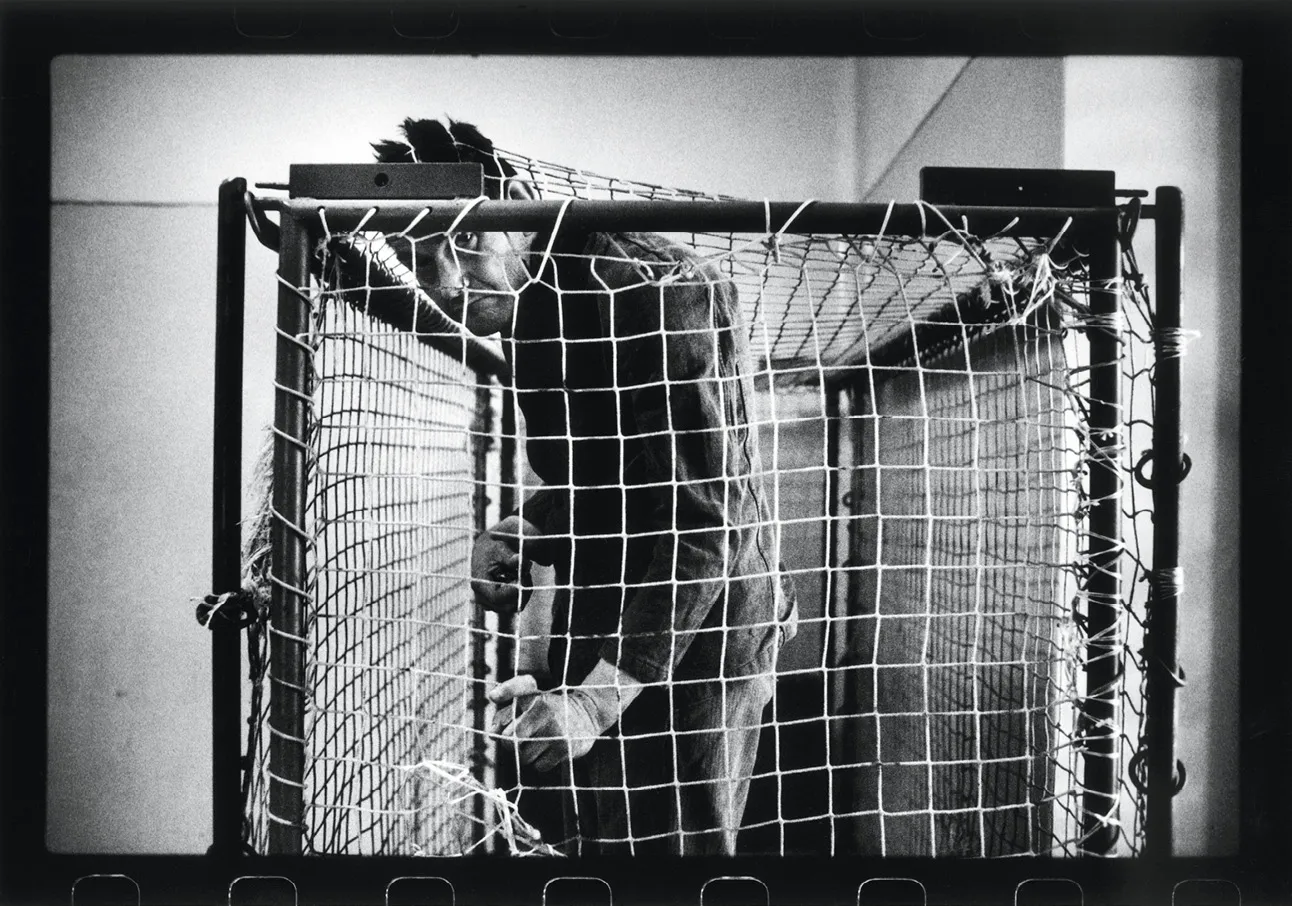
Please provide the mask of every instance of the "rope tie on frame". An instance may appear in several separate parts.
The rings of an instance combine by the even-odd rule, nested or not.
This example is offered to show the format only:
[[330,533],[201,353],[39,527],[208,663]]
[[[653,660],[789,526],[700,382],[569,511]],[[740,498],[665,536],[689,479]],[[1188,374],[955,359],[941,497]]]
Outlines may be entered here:
[[[539,282],[542,275],[552,260],[552,252],[565,217],[570,206],[577,198],[569,197],[563,200],[554,220],[553,226],[539,261],[522,289],[529,287]],[[515,326],[514,320],[519,309],[518,306],[513,313],[513,330]],[[462,212],[464,216],[469,207]],[[462,215],[454,221],[455,225]]]
[[802,212],[815,203],[815,199],[804,200],[778,229],[773,232],[771,226],[771,219],[770,200],[764,197],[765,231],[769,237],[763,242],[771,254],[774,263],[778,265],[782,263],[781,254],[781,239],[796,219],[800,216]]
[[1189,343],[1201,336],[1201,331],[1181,328],[1159,328],[1153,331],[1157,360],[1164,361],[1182,358],[1186,352]]
[[[1148,604],[1149,610],[1148,614],[1150,632],[1152,625],[1152,610],[1155,606],[1169,602],[1174,603],[1180,596],[1183,579],[1183,571],[1180,566],[1152,570],[1146,576],[1150,589]],[[1147,648],[1141,651],[1142,656],[1169,678],[1175,689],[1179,689],[1187,685],[1184,667],[1178,664],[1172,666],[1160,657],[1149,652]]]
[[1183,571],[1181,567],[1177,566],[1153,570],[1147,574],[1147,579],[1157,601],[1178,599],[1182,586]]
[[[311,452],[306,442],[302,440],[284,432],[275,426],[271,426],[271,433],[277,438],[282,440],[308,456]],[[272,514],[275,518],[283,518],[274,511]],[[283,519],[285,523],[294,528],[287,520]],[[298,528],[298,534],[303,534]]]
[[299,391],[293,388],[288,387],[276,381],[275,380],[274,385],[275,390],[286,394],[295,398],[299,401],[308,404],[312,404],[312,400],[310,396]]
[[445,235],[451,235],[456,232],[459,225],[472,211],[482,203],[488,200],[488,196],[481,195],[469,200],[445,230]]
[[[268,729],[271,735],[299,745],[304,745],[306,741],[304,737],[298,737],[283,731],[275,727],[272,724],[268,724]],[[268,772],[272,778],[273,777],[283,783],[294,786],[303,787],[304,784],[282,778]]]
[[768,238],[764,240],[764,244],[770,253],[774,264],[780,265],[781,261],[779,236],[772,231],[771,222],[770,200],[765,197],[764,202],[765,227],[764,231]]
[[[369,207],[366,211],[362,218],[356,226],[353,232],[358,233],[362,232],[369,220],[377,214],[377,207]],[[326,218],[324,208],[319,208],[319,214],[325,233],[327,230]]]
[[[303,646],[309,643],[305,637],[293,634],[272,625],[268,625],[268,632],[271,634]],[[275,580],[275,584],[285,588],[291,588],[284,583]],[[285,684],[290,686],[292,684]]]
[[395,235],[401,238],[407,238],[415,227],[426,217],[430,214],[430,207],[424,207],[419,211],[404,229]]
[[312,300],[305,289],[297,286],[280,275],[276,275],[276,279],[281,286],[288,289],[303,301],[312,306]]
[[313,347],[300,335],[289,334],[280,327],[275,327],[276,333],[279,338],[298,347],[303,352],[312,357],[315,351]]
[[271,518],[277,521],[290,530],[301,539],[308,542],[309,536],[303,527],[300,526],[288,519],[275,508],[270,506],[269,510]]
[[1111,312],[1101,313],[1092,312],[1086,313],[1080,318],[1079,326],[1084,329],[1093,330],[1102,330],[1119,336],[1125,332],[1127,324],[1125,315],[1121,310]]
[[[273,813],[271,809],[265,808],[265,815],[268,820],[279,825],[303,830],[305,826],[303,822],[298,822],[283,818]],[[289,781],[267,772],[271,780],[287,785],[293,786],[297,785]]]

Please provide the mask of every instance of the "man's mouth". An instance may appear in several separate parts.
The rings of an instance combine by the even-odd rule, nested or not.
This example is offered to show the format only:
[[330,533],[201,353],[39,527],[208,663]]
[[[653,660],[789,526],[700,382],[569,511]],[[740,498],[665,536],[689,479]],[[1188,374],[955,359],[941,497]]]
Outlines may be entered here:
[[438,307],[453,320],[461,322],[463,318],[465,303],[465,293],[460,289],[456,288],[451,291],[432,291],[430,294]]

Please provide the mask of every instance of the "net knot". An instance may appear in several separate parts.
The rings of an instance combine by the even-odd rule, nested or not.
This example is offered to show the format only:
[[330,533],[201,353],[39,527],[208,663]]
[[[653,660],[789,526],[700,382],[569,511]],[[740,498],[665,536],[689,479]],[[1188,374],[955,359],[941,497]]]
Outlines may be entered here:
[[777,230],[773,231],[771,225],[771,211],[769,199],[764,198],[765,230],[767,237],[764,241],[764,245],[768,249],[775,264],[781,264],[781,239],[801,213],[816,202],[814,198],[802,202]]
[[779,234],[772,233],[764,241],[764,245],[768,251],[774,264],[778,265],[782,264],[780,240]]
[[[543,840],[541,832],[521,816],[517,804],[508,798],[505,791],[486,785],[466,766],[449,761],[436,759],[427,759],[413,765],[400,766],[400,770],[417,774],[444,790],[452,806],[469,811],[473,802],[480,800],[485,806],[483,837],[478,846],[494,838],[500,840],[512,856],[542,855],[558,857],[564,855],[561,851]],[[473,816],[472,820],[482,820]]]
[[763,244],[771,256],[773,262],[777,265],[781,264],[780,237],[780,231],[772,231],[771,220],[770,200],[764,197],[765,231],[767,236]]

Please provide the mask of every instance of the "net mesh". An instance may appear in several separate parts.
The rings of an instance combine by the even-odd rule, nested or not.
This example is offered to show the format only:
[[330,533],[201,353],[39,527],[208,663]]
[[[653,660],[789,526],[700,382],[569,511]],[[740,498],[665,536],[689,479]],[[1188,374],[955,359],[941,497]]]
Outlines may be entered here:
[[[633,285],[599,287],[606,297],[693,284],[712,305],[717,284],[731,283],[738,292],[756,397],[745,422],[758,453],[748,474],[766,493],[760,528],[768,530],[799,601],[797,636],[779,652],[775,692],[763,715],[737,840],[741,852],[968,856],[1075,855],[1088,851],[1084,768],[1093,757],[1114,761],[1113,807],[1096,822],[1115,831],[1111,854],[1134,854],[1140,848],[1143,799],[1132,764],[1142,747],[1141,586],[1152,520],[1130,481],[1118,500],[1126,525],[1125,588],[1112,628],[1094,640],[1089,630],[1091,448],[1088,329],[1115,330],[1122,341],[1126,399],[1114,454],[1126,474],[1151,432],[1151,309],[1141,286],[1121,294],[1125,311],[1113,319],[1090,316],[1090,283],[1082,258],[1062,259],[1060,237],[975,236],[929,209],[921,236],[803,234],[782,223],[752,234],[681,233],[675,267],[645,271]],[[590,788],[627,793],[628,781],[536,772],[484,731],[495,713],[478,695],[501,675],[539,671],[551,646],[576,647],[579,630],[551,615],[572,579],[540,574],[528,609],[515,621],[477,612],[468,582],[481,491],[499,497],[501,430],[479,420],[479,404],[523,406],[523,388],[499,385],[452,352],[463,331],[441,317],[394,250],[403,236],[337,231],[321,239],[318,278],[306,289],[314,312],[307,533],[310,539],[304,840],[307,852],[457,854],[479,849],[526,854],[583,853],[599,834],[644,853],[651,833],[598,831]],[[588,174],[499,152],[545,196],[629,199],[720,198]],[[271,814],[265,792],[264,671],[264,633],[253,634],[253,767],[248,794],[249,842],[262,851]],[[1110,651],[1126,668],[1108,687],[1091,688],[1090,655]],[[511,494],[522,501],[542,484],[521,460]],[[667,797],[680,804],[690,787],[675,767]],[[1092,696],[1111,704],[1114,717],[1092,726]],[[583,253],[555,252],[557,271],[587,263]],[[1095,754],[1090,739],[1112,734],[1112,755]],[[674,758],[684,728],[664,720]],[[671,698],[686,680],[659,683]]]
[[[874,740],[857,735],[849,762],[862,767],[853,802],[862,813],[872,808],[886,827],[857,829],[881,834],[880,851],[905,841],[915,854],[1000,855],[1037,852],[1078,832],[1073,826],[1055,833],[1056,808],[1076,815],[1081,803],[1060,800],[1075,793],[1078,774],[1071,707],[1080,693],[1065,681],[1065,634],[1073,629],[1076,578],[1063,565],[1074,562],[1078,524],[1073,501],[1075,437],[1066,430],[1065,355],[1052,329],[1033,324],[994,332],[919,370],[877,385],[853,420],[861,466],[853,472],[853,494],[861,517],[849,538],[852,568],[844,626],[844,660],[874,664],[845,670],[844,683],[859,684],[851,711],[861,720],[874,713]],[[882,767],[868,775],[864,766],[877,761]]]
[[318,852],[380,853],[400,849],[447,851],[467,846],[471,838],[465,816],[442,797],[426,796],[426,773],[408,769],[428,751],[467,751],[470,732],[470,612],[466,578],[473,524],[472,503],[474,480],[467,435],[474,415],[474,394],[453,361],[367,314],[362,297],[319,291],[315,299],[316,316],[312,338],[314,375],[306,517],[310,542],[308,560],[306,773],[307,847]]

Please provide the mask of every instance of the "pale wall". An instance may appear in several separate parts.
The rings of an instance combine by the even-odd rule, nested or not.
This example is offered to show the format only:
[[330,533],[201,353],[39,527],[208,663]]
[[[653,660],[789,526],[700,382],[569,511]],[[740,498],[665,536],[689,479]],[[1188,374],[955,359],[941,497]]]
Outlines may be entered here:
[[[1190,571],[1182,645],[1191,685],[1181,697],[1181,755],[1189,766],[1190,786],[1177,802],[1180,852],[1225,852],[1235,839],[1236,584],[1237,381],[1236,84],[1232,67],[1209,61],[900,60],[816,61],[571,59],[65,58],[54,63],[54,198],[130,202],[126,208],[58,205],[54,210],[52,264],[49,846],[59,851],[202,852],[210,837],[208,642],[193,618],[190,597],[209,591],[210,440],[215,218],[210,204],[223,177],[283,180],[290,162],[366,160],[369,140],[391,136],[403,116],[447,113],[479,122],[502,146],[585,168],[748,197],[910,199],[922,165],[1100,166],[1117,169],[1122,186],[1183,185],[1190,227],[1185,320],[1205,333],[1186,358],[1187,432],[1196,470],[1185,486],[1186,562],[1207,565]],[[273,260],[257,248],[249,253],[248,423],[268,421]],[[140,208],[140,201],[180,201],[180,209]]]
[[[403,117],[447,114],[477,122],[500,146],[594,171],[758,198],[846,197],[855,167],[845,124],[855,82],[849,61],[490,58],[135,58],[62,58],[53,64],[53,199],[127,202],[125,207],[56,205],[52,222],[51,494],[48,845],[58,851],[203,852],[210,837],[209,641],[194,620],[190,598],[210,591],[210,471],[215,213],[210,205],[223,178],[285,181],[289,162],[368,161],[370,141],[393,136]],[[270,421],[273,259],[257,247],[249,253],[247,425]],[[179,209],[139,208],[140,201],[182,203]],[[253,456],[259,437],[249,427],[245,450]]]
[[[913,198],[921,166],[1056,167],[1115,170],[1119,188],[1182,187],[1186,209],[1184,322],[1202,335],[1190,343],[1184,362],[1184,431],[1194,470],[1183,486],[1181,563],[1186,565],[1179,656],[1188,676],[1188,686],[1179,696],[1177,754],[1187,765],[1188,785],[1175,800],[1174,840],[1177,855],[1231,855],[1237,848],[1238,621],[1239,341],[1239,67],[1237,62],[1211,59],[1089,58],[1031,60],[934,58],[865,60],[858,62],[858,182],[864,201]],[[1134,243],[1150,286],[1154,285],[1152,228],[1146,223]]]
[[[1116,170],[1119,186],[1151,189],[1162,184],[1182,188],[1185,206],[1183,324],[1201,334],[1189,343],[1183,362],[1183,432],[1194,469],[1182,486],[1181,563],[1184,567],[1179,656],[1189,683],[1178,695],[1177,753],[1186,765],[1188,784],[1174,801],[1176,855],[1219,855],[1236,853],[1238,820],[1238,691],[1240,407],[1239,136],[1240,66],[1237,61],[1188,58],[1085,58],[1068,60],[1065,67],[1065,166]],[[1150,286],[1154,284],[1152,230],[1144,228],[1134,242]]]
[[859,115],[857,129],[861,173],[861,201],[912,200],[918,196],[920,168],[928,166],[1057,168],[1063,166],[1062,61],[1055,59],[934,58],[930,60],[863,60],[858,69]]

